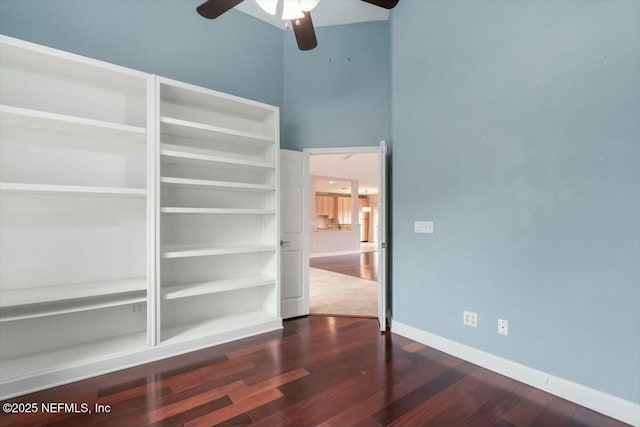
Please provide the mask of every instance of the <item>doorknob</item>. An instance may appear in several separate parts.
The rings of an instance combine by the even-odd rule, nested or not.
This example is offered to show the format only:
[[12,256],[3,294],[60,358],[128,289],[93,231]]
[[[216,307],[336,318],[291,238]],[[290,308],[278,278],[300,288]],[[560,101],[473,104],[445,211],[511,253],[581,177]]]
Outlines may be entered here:
[[291,242],[290,241],[286,241],[280,240],[280,245],[281,247],[288,246],[289,246]]

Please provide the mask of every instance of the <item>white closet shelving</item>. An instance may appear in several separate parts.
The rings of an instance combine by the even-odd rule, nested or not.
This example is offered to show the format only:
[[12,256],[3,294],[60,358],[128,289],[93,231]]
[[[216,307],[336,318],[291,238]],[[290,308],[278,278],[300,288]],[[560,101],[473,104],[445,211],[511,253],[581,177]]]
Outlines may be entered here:
[[152,218],[153,203],[148,196],[147,166],[154,152],[149,146],[147,98],[152,76],[3,36],[0,40],[0,219],[0,338],[0,381],[5,384],[14,380],[139,350],[147,346],[147,294],[152,268],[148,254],[152,236],[147,234],[148,218]]
[[218,188],[224,189],[225,188],[231,189],[239,191],[243,190],[248,191],[274,191],[275,189],[274,185],[241,183],[209,180],[195,179],[180,178],[166,177],[162,177],[161,182],[166,186],[184,186]]
[[239,289],[264,286],[272,286],[276,284],[274,278],[264,275],[253,275],[234,279],[218,280],[206,282],[186,284],[187,285],[167,286],[163,292],[163,298],[168,300],[201,295],[211,294]]
[[0,190],[7,193],[11,192],[22,193],[38,193],[42,194],[51,193],[82,194],[125,196],[146,197],[146,189],[142,188],[123,188],[105,187],[85,186],[63,185],[33,184],[18,183],[0,182]]
[[0,343],[0,399],[281,328],[279,282],[278,160],[279,156],[279,108],[6,37],[0,36]]
[[161,247],[159,251],[161,308],[160,342],[169,344],[204,336],[258,326],[270,330],[280,326],[278,282],[277,160],[278,146],[278,110],[274,107],[165,79],[158,78],[158,86],[160,103],[158,124],[160,137],[160,173],[161,193],[159,210]]
[[56,132],[69,133],[103,139],[109,139],[145,143],[146,131],[145,127],[133,126],[54,113],[17,107],[3,104],[0,108],[0,121],[6,126],[37,129],[50,132]]

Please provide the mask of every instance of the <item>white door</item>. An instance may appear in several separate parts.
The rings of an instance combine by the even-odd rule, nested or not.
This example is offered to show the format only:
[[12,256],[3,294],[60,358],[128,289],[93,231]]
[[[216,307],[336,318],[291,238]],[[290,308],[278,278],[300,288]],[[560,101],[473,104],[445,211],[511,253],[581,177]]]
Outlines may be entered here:
[[309,314],[309,241],[309,200],[307,192],[309,177],[309,153],[280,149],[281,225],[281,314],[284,319]]
[[388,156],[386,142],[381,140],[380,147],[380,153],[379,157],[380,163],[379,203],[378,214],[378,248],[379,286],[378,309],[378,318],[381,331],[385,331],[387,326],[387,256],[386,254],[387,246],[387,172]]

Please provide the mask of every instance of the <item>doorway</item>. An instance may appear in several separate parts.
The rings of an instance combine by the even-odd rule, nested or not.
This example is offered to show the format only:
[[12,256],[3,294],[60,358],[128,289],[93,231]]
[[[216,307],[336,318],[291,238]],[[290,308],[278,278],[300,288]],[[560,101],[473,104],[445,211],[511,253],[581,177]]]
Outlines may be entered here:
[[326,314],[377,318],[379,314],[379,296],[380,290],[378,245],[379,215],[380,153],[379,147],[364,147],[359,148],[332,150],[306,150],[309,154],[309,191],[310,233],[309,292],[310,314]]

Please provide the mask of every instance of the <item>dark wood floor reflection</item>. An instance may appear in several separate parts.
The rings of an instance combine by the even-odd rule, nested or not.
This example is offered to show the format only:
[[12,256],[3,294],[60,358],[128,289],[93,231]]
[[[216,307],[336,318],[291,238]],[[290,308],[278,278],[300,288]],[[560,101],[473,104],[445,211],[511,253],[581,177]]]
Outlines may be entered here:
[[325,257],[310,259],[310,266],[312,267],[371,280],[378,281],[378,267],[377,252],[368,252],[359,254]]
[[284,330],[247,339],[17,398],[11,402],[61,402],[111,405],[109,414],[33,414],[0,416],[0,426],[146,426],[302,426],[429,426],[448,427],[469,426],[524,427],[578,426],[617,427],[623,424],[566,401],[393,334],[380,335],[376,320],[313,316],[285,322]]

